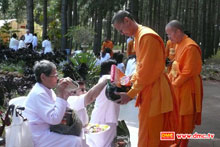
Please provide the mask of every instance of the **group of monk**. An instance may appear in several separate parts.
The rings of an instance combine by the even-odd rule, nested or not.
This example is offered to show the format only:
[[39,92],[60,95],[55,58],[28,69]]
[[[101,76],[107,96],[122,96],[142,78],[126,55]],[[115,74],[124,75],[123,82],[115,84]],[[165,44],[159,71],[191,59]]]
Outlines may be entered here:
[[[195,127],[195,125],[201,125],[202,100],[203,94],[203,88],[200,73],[202,68],[201,49],[195,42],[184,33],[183,26],[179,21],[175,20],[170,21],[165,27],[165,30],[169,39],[166,51],[164,43],[162,39],[155,31],[148,27],[143,26],[137,23],[129,12],[122,10],[120,10],[113,16],[112,21],[114,28],[124,35],[134,38],[134,49],[136,54],[137,64],[136,71],[131,78],[132,86],[128,92],[122,92],[118,93],[122,98],[117,102],[121,104],[126,104],[136,97],[136,106],[139,107],[139,112],[138,116],[139,120],[139,128],[138,147],[157,147],[178,146],[185,147],[189,144],[187,139],[176,140],[170,140],[166,141],[162,140],[160,134],[165,131],[175,132],[177,134],[192,134]],[[165,69],[165,58],[169,58],[169,66],[167,72]]]

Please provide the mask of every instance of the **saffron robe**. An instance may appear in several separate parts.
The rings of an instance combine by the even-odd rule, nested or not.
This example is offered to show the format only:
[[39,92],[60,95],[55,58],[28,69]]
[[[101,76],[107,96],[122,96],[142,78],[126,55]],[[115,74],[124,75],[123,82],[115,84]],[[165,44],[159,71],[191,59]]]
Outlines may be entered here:
[[156,32],[149,28],[139,25],[137,31],[134,36],[135,44],[135,48],[137,59],[137,64],[136,71],[131,80],[133,83],[131,90],[127,94],[132,98],[138,95],[135,105],[139,107],[139,130],[138,147],[149,147],[168,146],[172,144],[173,142],[166,141],[166,142],[160,140],[160,131],[175,131],[178,122],[177,118],[177,107],[175,101],[174,94],[172,90],[171,85],[167,76],[164,72],[165,68],[165,63],[164,65],[165,57],[165,48],[162,40]]

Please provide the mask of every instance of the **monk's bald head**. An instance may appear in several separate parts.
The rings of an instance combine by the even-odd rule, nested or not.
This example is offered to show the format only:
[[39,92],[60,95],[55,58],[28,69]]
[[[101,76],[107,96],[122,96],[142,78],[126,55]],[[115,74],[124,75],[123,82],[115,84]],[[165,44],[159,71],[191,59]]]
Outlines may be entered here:
[[171,21],[167,24],[165,29],[170,28],[174,29],[175,31],[177,29],[181,31],[182,32],[184,32],[182,24],[177,20],[173,20]]
[[134,19],[131,14],[127,11],[123,10],[119,10],[113,17],[112,20],[112,24],[119,23],[123,23],[124,22],[124,18],[127,17],[134,21]]

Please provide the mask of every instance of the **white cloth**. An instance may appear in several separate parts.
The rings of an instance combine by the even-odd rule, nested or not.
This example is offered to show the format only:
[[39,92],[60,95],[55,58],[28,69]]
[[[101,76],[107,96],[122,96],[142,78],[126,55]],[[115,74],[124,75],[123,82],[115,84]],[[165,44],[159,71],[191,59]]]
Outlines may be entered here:
[[100,66],[101,64],[101,59],[97,58],[96,57],[95,66]]
[[33,39],[33,37],[32,33],[28,33],[30,34],[25,34],[25,38],[24,42],[27,43],[32,43]]
[[121,72],[125,73],[125,67],[124,63],[119,63],[118,65],[117,63],[117,68],[120,69]]
[[37,36],[33,36],[33,39],[32,44],[34,50],[35,46],[36,48],[38,44],[38,40]]
[[19,43],[18,49],[22,48],[26,48],[26,45],[24,41],[22,40],[20,40]]
[[82,122],[83,126],[87,125],[89,120],[86,108],[84,102],[84,95],[80,95],[82,96],[70,96],[67,101],[69,105],[68,107],[74,110],[75,110],[75,111]]
[[127,44],[128,47],[128,43],[132,40],[134,40],[130,37],[129,37],[126,42]]
[[111,58],[110,54],[108,53],[107,52],[103,58],[101,55],[101,63]]
[[[99,139],[97,135],[95,138],[89,137],[87,144],[91,146],[92,145],[91,142],[96,142],[102,140],[102,145],[96,146],[99,147],[110,147],[113,140],[116,135],[116,128],[118,120],[120,108],[120,105],[112,101],[108,100],[105,94],[106,87],[105,87],[96,99],[93,111],[92,112],[90,123],[95,124],[110,124],[116,127],[110,127],[109,131],[105,133],[106,138],[105,136],[104,138],[100,135],[101,139],[100,137]],[[101,77],[99,81],[100,82],[105,78],[103,78]],[[92,140],[94,141],[91,141]]]
[[32,132],[32,136],[35,147],[81,147],[81,138],[76,136],[70,135],[64,135],[56,133],[50,132],[49,127],[51,125],[59,124],[61,121],[63,117],[66,110],[67,105],[67,101],[57,97],[56,96],[53,90],[47,88],[43,85],[39,83],[36,83],[28,95],[26,99],[24,104],[25,108],[24,115],[29,121],[30,128]]
[[18,49],[19,41],[16,39],[12,37],[10,40],[9,47],[9,48],[14,50],[17,51]]
[[49,53],[47,52],[52,52],[52,48],[51,43],[49,40],[45,40],[42,42],[42,46],[44,49],[44,54]]
[[136,70],[136,59],[134,58],[132,58],[128,60],[127,63],[125,71],[125,75],[128,76],[130,76],[134,74]]

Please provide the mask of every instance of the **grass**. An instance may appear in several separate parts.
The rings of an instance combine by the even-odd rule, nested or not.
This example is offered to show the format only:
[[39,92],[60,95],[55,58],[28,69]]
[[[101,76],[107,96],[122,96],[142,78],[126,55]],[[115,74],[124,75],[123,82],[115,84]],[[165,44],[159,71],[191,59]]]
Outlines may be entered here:
[[212,63],[216,64],[220,64],[220,49],[219,49],[216,55],[215,55],[208,59],[206,59],[205,63],[208,64]]

